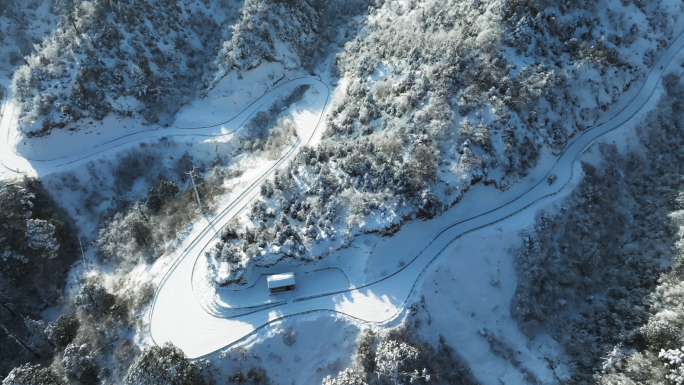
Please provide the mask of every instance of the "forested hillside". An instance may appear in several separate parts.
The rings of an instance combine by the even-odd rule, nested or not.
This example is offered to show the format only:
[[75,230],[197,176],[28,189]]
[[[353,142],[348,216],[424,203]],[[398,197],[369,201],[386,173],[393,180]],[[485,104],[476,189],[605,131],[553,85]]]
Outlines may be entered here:
[[367,2],[284,2],[260,0],[248,0],[243,3],[231,0],[171,1],[132,2],[113,0],[88,1],[65,1],[59,3],[60,16],[58,28],[47,38],[35,45],[37,52],[26,58],[28,64],[16,70],[12,86],[21,111],[21,123],[26,136],[47,135],[54,128],[63,128],[69,124],[86,119],[100,120],[109,114],[122,117],[139,117],[149,124],[166,124],[182,105],[197,97],[206,97],[206,91],[230,71],[249,71],[263,62],[279,62],[288,70],[305,70],[311,67],[314,60],[324,54],[341,21],[365,9]]
[[60,17],[58,26],[51,35],[35,46],[36,52],[26,58],[28,64],[16,70],[12,85],[20,109],[23,129],[27,135],[46,135],[54,128],[63,128],[69,123],[85,119],[100,120],[110,113],[120,116],[139,116],[149,123],[156,123],[173,115],[179,107],[193,98],[204,74],[225,38],[230,36],[230,30],[226,27],[237,15],[236,5],[229,1],[207,1],[195,2],[166,0],[138,2],[110,0],[64,1],[59,4]]
[[71,264],[76,260],[78,241],[75,234],[74,224],[66,214],[56,203],[38,180],[34,179],[0,181],[0,266],[0,347],[0,376],[4,375],[10,368],[26,361],[27,356],[36,361],[50,364],[51,344],[55,343],[56,333],[49,339],[42,334],[47,326],[41,319],[41,311],[58,302],[64,293],[65,280]]
[[[261,190],[265,199],[254,204],[247,218],[224,231],[221,241],[210,254],[211,276],[222,285],[244,282],[243,275],[256,265],[268,265],[284,257],[307,260],[321,258],[342,247],[347,247],[356,234],[376,231],[392,233],[405,221],[417,217],[431,217],[460,200],[473,184],[481,182],[503,190],[519,181],[542,160],[557,155],[574,135],[590,127],[621,98],[638,88],[654,59],[673,37],[672,27],[682,8],[662,3],[568,3],[561,5],[519,1],[466,3],[435,1],[386,2],[371,5],[367,17],[353,19],[347,24],[352,38],[339,37],[342,47],[331,62],[329,70],[338,87],[326,119],[324,139],[317,147],[308,149]],[[259,54],[252,49],[250,59],[243,58],[241,63],[258,60]],[[234,55],[245,52],[233,45]]]
[[50,1],[34,0],[28,1],[4,0],[0,3],[0,77],[11,78],[16,67],[25,64],[24,57],[30,55],[34,50],[33,44],[38,43],[55,28],[59,19],[59,9]]
[[341,27],[345,27],[348,21],[354,17],[364,13],[373,0],[312,0],[308,1],[286,0],[247,0],[241,11],[240,20],[231,27],[231,37],[224,42],[215,60],[215,72],[208,77],[204,87],[211,88],[224,76],[232,71],[245,72],[253,69],[266,62],[277,62],[282,64],[286,70],[311,70],[318,60],[330,53],[331,44],[337,42]]
[[[373,235],[388,241],[406,222],[432,219],[460,202],[477,183],[499,193],[544,174],[572,139],[627,105],[662,52],[672,43],[684,5],[677,1],[415,0],[0,0],[0,74],[10,76],[20,140],[25,147],[48,148],[56,132],[76,139],[116,130],[114,122],[124,122],[137,131],[173,125],[180,108],[188,121],[205,111],[184,111],[231,95],[248,105],[259,97],[250,88],[271,90],[282,80],[311,75],[323,82],[320,89],[303,85],[263,101],[240,129],[215,138],[158,136],[51,171],[47,176],[0,181],[0,377],[2,384],[280,383],[269,379],[270,366],[297,368],[314,354],[297,346],[283,358],[272,353],[270,337],[281,334],[286,347],[293,346],[297,332],[268,329],[250,341],[269,356],[250,356],[242,346],[214,354],[212,360],[188,361],[180,348],[151,341],[149,307],[160,279],[187,245],[223,209],[242,198],[243,187],[259,182],[259,174],[299,140],[297,122],[305,112],[323,117],[311,142],[260,185],[260,194],[209,244],[192,277],[209,289],[240,288],[255,277],[251,269],[278,264],[302,266],[353,248],[356,237]],[[637,131],[641,150],[625,154],[613,145],[600,145],[601,162],[583,165],[584,179],[560,208],[539,214],[536,224],[521,234],[523,246],[515,251],[518,287],[510,312],[530,339],[547,332],[564,347],[573,383],[684,383],[681,296],[681,156],[684,86],[675,74],[663,79],[664,97]],[[456,346],[448,346],[435,329],[429,342],[418,332],[422,321],[430,326],[430,315],[413,304],[403,327],[383,334],[353,332],[331,343],[355,355],[315,368],[324,384],[427,383],[478,383]],[[324,111],[305,111],[314,100],[328,100]]]
[[681,307],[682,263],[682,157],[684,110],[684,86],[677,75],[667,75],[663,81],[666,93],[655,109],[638,128],[639,146],[628,153],[620,153],[614,145],[601,145],[601,163],[584,165],[584,179],[569,198],[556,209],[539,213],[534,228],[521,234],[524,246],[515,251],[519,283],[510,311],[529,336],[546,331],[564,345],[575,383],[626,384],[650,384],[681,383],[681,330],[684,320]]

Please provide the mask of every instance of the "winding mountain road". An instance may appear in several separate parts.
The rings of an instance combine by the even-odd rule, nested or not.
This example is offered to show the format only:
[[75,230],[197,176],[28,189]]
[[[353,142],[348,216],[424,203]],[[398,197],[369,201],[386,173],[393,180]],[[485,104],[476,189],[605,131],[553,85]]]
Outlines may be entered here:
[[[546,175],[556,174],[558,179],[550,186],[544,178],[521,195],[494,209],[457,222],[442,231],[412,260],[396,272],[369,284],[328,294],[309,296],[305,292],[290,293],[285,296],[279,296],[277,302],[231,317],[208,311],[191,287],[194,262],[201,254],[203,247],[213,239],[212,231],[204,234],[184,252],[160,286],[153,306],[151,318],[151,331],[154,341],[159,344],[169,341],[182,348],[189,357],[198,358],[241,341],[260,329],[277,320],[294,315],[316,312],[335,312],[368,323],[383,324],[393,319],[401,312],[418,280],[426,269],[454,241],[465,234],[501,221],[543,200],[550,200],[567,186],[572,178],[574,161],[601,136],[620,127],[638,113],[650,98],[675,55],[684,47],[684,35],[679,35],[650,72],[638,93],[630,103],[606,122],[577,135]],[[243,200],[228,211],[221,221],[225,223],[240,211],[256,193],[256,187],[253,193],[246,193]]]
[[[441,231],[409,262],[395,272],[375,282],[326,294],[309,295],[305,292],[289,293],[268,306],[248,309],[231,317],[207,310],[204,302],[193,289],[192,278],[195,264],[205,247],[213,241],[217,230],[229,222],[258,195],[260,183],[295,155],[300,147],[308,142],[320,127],[330,94],[326,85],[314,78],[297,79],[283,86],[311,85],[320,95],[310,110],[312,116],[298,123],[299,140],[274,165],[240,193],[239,197],[205,227],[178,257],[160,283],[151,310],[151,336],[156,344],[171,342],[182,349],[190,358],[198,358],[239,342],[270,323],[285,317],[314,312],[335,312],[368,323],[386,323],[399,315],[421,276],[449,245],[463,235],[506,219],[537,203],[549,201],[567,186],[573,177],[573,169],[579,156],[601,136],[622,126],[643,108],[659,85],[659,81],[670,65],[679,65],[672,59],[684,48],[684,35],[680,34],[663,54],[648,75],[642,87],[630,103],[606,122],[578,134],[547,173],[557,175],[555,183],[549,185],[544,178],[517,197],[512,197],[496,208],[457,222]],[[26,160],[14,152],[8,140],[0,140],[0,161],[4,167],[14,171],[39,168],[48,171],[104,153],[131,142],[158,136],[181,135],[225,135],[225,129],[238,129],[263,103],[255,103],[229,122],[223,123],[224,133],[218,132],[213,128],[204,128],[192,133],[180,128],[162,129],[134,134],[87,149],[77,155],[55,159]],[[0,130],[0,138],[8,138],[11,125],[4,112]]]
[[306,85],[313,86],[326,101],[329,95],[329,88],[316,77],[304,77],[289,81],[273,89],[255,100],[246,108],[238,114],[230,119],[199,127],[172,127],[152,126],[148,130],[128,133],[98,141],[99,138],[81,137],[88,140],[87,145],[83,145],[79,148],[74,142],[79,140],[70,139],[67,148],[55,149],[53,144],[43,146],[33,152],[41,155],[28,156],[20,154],[16,149],[17,143],[20,139],[13,128],[17,123],[18,111],[11,101],[3,103],[0,109],[0,167],[9,172],[18,174],[25,173],[34,173],[38,175],[44,175],[73,166],[81,162],[89,161],[94,157],[120,151],[125,147],[146,140],[164,137],[218,137],[228,135],[241,128],[246,121],[262,107],[284,93],[300,86]]

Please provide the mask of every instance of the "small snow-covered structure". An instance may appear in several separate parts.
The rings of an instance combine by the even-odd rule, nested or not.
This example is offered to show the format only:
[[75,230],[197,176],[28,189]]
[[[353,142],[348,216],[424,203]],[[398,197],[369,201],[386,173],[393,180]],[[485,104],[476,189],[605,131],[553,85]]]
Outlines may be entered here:
[[294,273],[281,273],[267,276],[267,283],[270,294],[275,294],[283,292],[295,290],[296,286],[295,282]]

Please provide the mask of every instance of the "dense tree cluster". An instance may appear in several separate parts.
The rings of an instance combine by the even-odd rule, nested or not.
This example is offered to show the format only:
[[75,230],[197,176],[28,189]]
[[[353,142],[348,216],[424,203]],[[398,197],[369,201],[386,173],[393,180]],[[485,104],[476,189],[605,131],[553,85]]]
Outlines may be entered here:
[[173,114],[195,95],[196,88],[210,62],[206,57],[215,57],[221,42],[219,26],[229,21],[234,15],[226,1],[207,1],[195,2],[166,0],[135,2],[112,0],[60,1],[61,13],[59,24],[51,35],[35,46],[37,51],[26,58],[28,64],[17,69],[14,75],[12,87],[21,112],[21,120],[28,135],[46,135],[54,128],[61,128],[72,122],[85,118],[100,120],[110,112],[122,116],[139,115],[152,124]]
[[327,46],[337,35],[336,28],[348,18],[366,11],[369,1],[291,1],[248,0],[236,11],[228,1],[157,0],[139,3],[109,0],[60,1],[55,7],[61,15],[57,27],[50,36],[35,44],[36,52],[25,50],[26,64],[15,71],[12,87],[21,110],[21,121],[28,136],[49,134],[51,130],[85,118],[100,120],[111,113],[121,116],[140,116],[150,123],[157,123],[172,116],[179,108],[197,95],[202,96],[230,71],[245,72],[258,66],[263,62],[279,62],[288,70],[311,67],[315,59],[325,54]]
[[116,304],[116,298],[103,287],[95,284],[86,284],[81,289],[80,293],[76,296],[75,303],[85,314],[96,316],[101,316],[112,311]]
[[76,337],[80,323],[77,317],[66,314],[62,314],[53,322],[48,325],[44,332],[46,337],[51,343],[57,347],[64,348]]
[[48,367],[42,367],[39,365],[34,365],[26,364],[17,367],[12,370],[7,377],[3,380],[2,385],[66,385],[67,381]]
[[[229,167],[231,158],[239,154],[234,151],[238,144],[219,144],[208,142],[204,145],[182,143],[163,137],[151,143],[143,143],[108,160],[96,160],[64,172],[52,174],[43,180],[57,198],[73,200],[73,205],[69,209],[82,220],[88,221],[95,231],[87,236],[95,238],[96,254],[102,263],[115,262],[117,267],[127,269],[142,261],[154,260],[166,250],[171,242],[180,242],[179,232],[200,215],[188,173],[195,167],[198,192],[206,210],[214,210],[214,199],[226,191],[225,182],[242,174],[239,167]],[[187,150],[194,150],[199,159],[189,154]]]
[[659,358],[667,364],[665,364],[669,369],[670,373],[665,377],[669,380],[676,385],[684,384],[684,353],[679,349],[670,349],[668,350],[662,350],[659,354]]
[[[49,383],[60,384],[68,383],[97,384],[110,374],[111,367],[120,379],[123,375],[122,370],[130,365],[130,359],[119,359],[109,362],[109,358],[127,344],[120,339],[120,331],[140,322],[140,310],[149,300],[154,292],[154,286],[149,283],[133,284],[123,281],[116,283],[107,282],[100,276],[84,277],[79,288],[70,299],[63,290],[64,281],[71,264],[81,257],[79,243],[69,225],[71,221],[56,204],[39,181],[30,179],[5,181],[0,187],[0,248],[3,252],[0,262],[0,353],[0,375],[5,376],[6,383],[17,384]],[[62,304],[68,311],[47,324],[41,319],[41,309]],[[173,186],[166,183],[154,191],[165,196],[174,191]],[[51,369],[32,365],[36,363],[48,366],[53,361]],[[72,305],[77,311],[68,312]]]
[[[519,320],[524,331],[530,334],[547,331],[564,346],[566,354],[572,358],[573,380],[579,383],[597,381],[601,383],[662,383],[666,376],[677,377],[678,368],[672,350],[680,348],[682,343],[680,330],[684,322],[680,298],[682,255],[680,251],[682,195],[682,154],[678,150],[684,143],[682,124],[684,120],[684,87],[677,76],[667,75],[663,80],[667,93],[639,130],[641,150],[621,155],[612,144],[598,146],[603,158],[599,166],[584,164],[584,179],[558,211],[539,214],[533,231],[522,234],[523,245],[516,253],[518,287],[511,306],[511,314]],[[671,366],[673,373],[667,374],[660,359]],[[668,264],[672,267],[666,271],[661,267]]]
[[198,385],[203,383],[201,374],[197,364],[188,361],[184,353],[176,347],[170,344],[162,346],[153,346],[145,350],[142,354],[133,364],[130,368],[123,382],[127,385],[136,385],[140,384],[159,385],[173,384],[176,385]]
[[[342,143],[338,145],[323,144],[315,148],[305,147],[287,169],[276,171],[274,180],[265,182],[261,188],[262,199],[252,205],[247,217],[251,222],[240,228],[236,223],[223,231],[218,245],[210,252],[210,256],[229,265],[229,276],[222,279],[223,283],[238,282],[246,270],[246,263],[258,263],[269,255],[283,255],[287,257],[309,259],[323,256],[326,249],[349,246],[351,229],[360,228],[370,231],[391,229],[412,214],[430,217],[443,210],[443,202],[426,187],[435,178],[436,155],[427,153],[407,158],[392,152],[393,140],[399,140],[392,138],[377,144],[367,140]],[[373,217],[375,222],[366,225],[367,217]]]
[[[184,168],[174,176],[174,180],[162,180],[148,191],[145,198],[128,204],[106,221],[100,230],[96,241],[98,257],[102,263],[115,262],[119,268],[130,268],[142,261],[154,260],[166,250],[168,243],[177,239],[178,232],[200,215],[193,190],[188,179],[182,186],[184,191],[180,191],[179,183],[181,178],[188,178]],[[216,168],[206,173],[203,178],[195,180],[198,184],[198,193],[206,209],[213,209],[213,200],[225,190],[223,184],[225,180],[240,174]],[[131,157],[137,159],[138,154]]]
[[40,321],[31,321],[38,319],[40,311],[59,298],[70,265],[77,257],[76,251],[77,241],[68,217],[57,205],[38,180],[26,179],[0,181],[0,268],[0,347],[0,375],[7,374],[12,365],[34,359],[40,359],[46,356],[39,351],[49,349],[42,335],[45,327]]
[[262,155],[271,160],[277,160],[281,158],[284,150],[288,144],[292,144],[293,139],[297,136],[296,127],[290,116],[283,115],[282,111],[301,101],[309,86],[306,85],[297,87],[291,92],[280,99],[276,99],[267,110],[257,112],[255,116],[246,124],[243,133],[243,137],[244,143],[242,148],[257,155]]
[[380,336],[369,330],[362,333],[358,336],[352,364],[335,377],[327,376],[323,381],[323,385],[338,385],[405,384],[411,383],[422,384],[478,384],[467,366],[453,349],[446,345],[441,336],[437,348],[421,340],[413,328],[404,325],[397,329],[390,330],[387,334]]
[[[677,15],[661,4],[641,5],[627,3],[608,9],[605,17],[596,17],[595,10],[609,8],[603,3],[544,4],[524,1],[492,1],[472,3],[434,1],[412,2],[384,1],[371,5],[367,18],[349,23],[348,28],[356,33],[336,56],[331,71],[341,82],[326,119],[325,139],[316,148],[304,149],[291,165],[262,187],[263,200],[252,205],[248,223],[236,224],[229,242],[224,238],[210,254],[219,284],[240,283],[252,265],[269,264],[281,256],[311,260],[348,245],[354,234],[372,231],[393,232],[406,220],[416,216],[431,217],[460,200],[471,185],[481,182],[504,190],[537,165],[542,154],[559,154],[572,136],[589,127],[635,83],[641,80],[651,61],[644,62],[635,55],[633,45],[653,42],[654,53],[664,48],[672,35],[671,23]],[[627,12],[647,15],[651,23],[647,31],[628,30]],[[247,53],[231,45],[231,52]],[[592,95],[580,101],[577,94]],[[251,59],[236,60],[243,65]]]
[[[454,146],[469,147],[469,152],[459,151],[459,163],[473,163],[471,169],[487,166],[489,171],[502,166],[503,177],[523,175],[535,165],[542,149],[557,151],[564,147],[569,137],[593,124],[599,112],[617,101],[620,95],[637,80],[648,63],[628,62],[622,55],[631,54],[628,43],[618,39],[614,45],[602,34],[621,35],[627,24],[621,15],[623,11],[653,13],[653,25],[647,34],[631,37],[630,42],[643,38],[658,39],[657,49],[661,49],[673,33],[668,24],[674,17],[654,4],[640,9],[630,4],[623,10],[608,9],[608,20],[595,17],[593,11],[607,7],[597,3],[575,3],[567,5],[521,1],[493,1],[472,3],[431,1],[405,3],[388,1],[372,12],[359,37],[347,43],[344,50],[337,55],[334,70],[347,82],[346,97],[334,107],[329,120],[327,134],[337,141],[394,129],[402,130],[401,135],[408,136],[403,154],[411,153],[422,132],[410,129],[416,125],[427,132],[433,141],[425,143],[431,151],[449,155],[454,153]],[[585,89],[596,100],[579,100],[575,94]],[[386,124],[398,120],[398,125]]]
[[287,69],[310,69],[315,62],[325,54],[329,44],[336,40],[339,27],[349,19],[364,12],[373,0],[246,0],[242,8],[239,21],[231,27],[231,37],[224,42],[215,61],[216,73],[205,79],[205,86],[209,88],[231,71],[243,72],[255,68],[265,62],[279,62]]
[[232,375],[228,376],[227,381],[228,384],[259,384],[268,385],[272,383],[266,372],[266,370],[260,367],[253,367],[246,371],[246,375],[242,370],[235,371]]
[[78,345],[74,344],[69,344],[64,351],[61,363],[67,378],[73,382],[77,382],[84,385],[94,385],[99,383],[99,368],[96,362],[96,358],[92,350],[87,344]]
[[11,77],[13,71],[17,66],[25,64],[24,57],[34,52],[33,44],[38,43],[51,32],[59,19],[58,15],[51,12],[54,5],[52,0],[29,0],[25,1],[5,0],[0,3],[0,75]]

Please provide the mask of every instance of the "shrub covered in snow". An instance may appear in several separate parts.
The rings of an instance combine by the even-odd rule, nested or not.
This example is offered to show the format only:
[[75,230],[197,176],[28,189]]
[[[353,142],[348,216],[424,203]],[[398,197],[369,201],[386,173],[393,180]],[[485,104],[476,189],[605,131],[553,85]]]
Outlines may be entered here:
[[65,347],[76,337],[79,327],[79,321],[77,317],[65,314],[62,314],[53,322],[49,324],[45,330],[45,335],[50,342],[56,346],[61,348]]
[[351,366],[340,372],[336,377],[328,376],[322,381],[325,385],[401,384],[415,383],[424,384],[428,383],[445,384],[478,384],[465,363],[452,348],[447,346],[441,336],[436,348],[421,339],[416,329],[403,325],[401,327],[387,331],[384,335],[380,336],[370,330],[363,331],[357,338],[356,347]]
[[682,350],[678,349],[662,350],[659,354],[659,358],[663,361],[670,372],[666,377],[676,385],[680,385],[684,384],[684,353],[682,353],[683,347]]
[[368,385],[365,373],[359,371],[353,368],[348,368],[337,374],[336,379],[329,375],[325,378],[322,383],[324,385]]
[[69,344],[64,351],[61,363],[65,374],[70,381],[76,381],[81,384],[86,385],[97,384],[99,376],[98,371],[99,369],[94,356],[90,348],[87,344],[78,345],[74,344]]
[[116,299],[114,295],[110,293],[103,287],[96,284],[85,284],[75,299],[75,304],[86,314],[94,316],[100,316],[112,311],[116,303]]
[[[39,356],[49,356],[51,349],[46,345],[45,336],[40,327],[40,311],[59,299],[69,267],[77,257],[76,250],[77,240],[69,225],[71,221],[37,180],[28,178],[16,180],[7,180],[0,182],[0,321],[5,329],[0,335],[0,375],[6,375],[13,366],[34,360]],[[25,317],[37,322],[29,322]],[[22,344],[26,344],[29,348],[25,348]]]
[[400,384],[405,379],[410,379],[410,383],[419,378],[423,378],[426,382],[430,380],[430,376],[424,367],[421,374],[416,368],[413,372],[405,371],[404,367],[407,360],[412,360],[417,358],[419,354],[418,349],[404,342],[390,341],[381,341],[378,345],[375,360],[376,373],[379,377],[386,376],[395,384]]
[[166,344],[163,346],[153,346],[145,350],[139,358],[133,363],[124,379],[124,384],[128,385],[149,384],[200,385],[202,381],[198,367],[193,363],[188,361],[184,353],[176,347],[170,344]]
[[66,385],[68,381],[56,374],[48,367],[42,367],[39,365],[34,365],[27,364],[16,367],[3,379],[2,385]]

